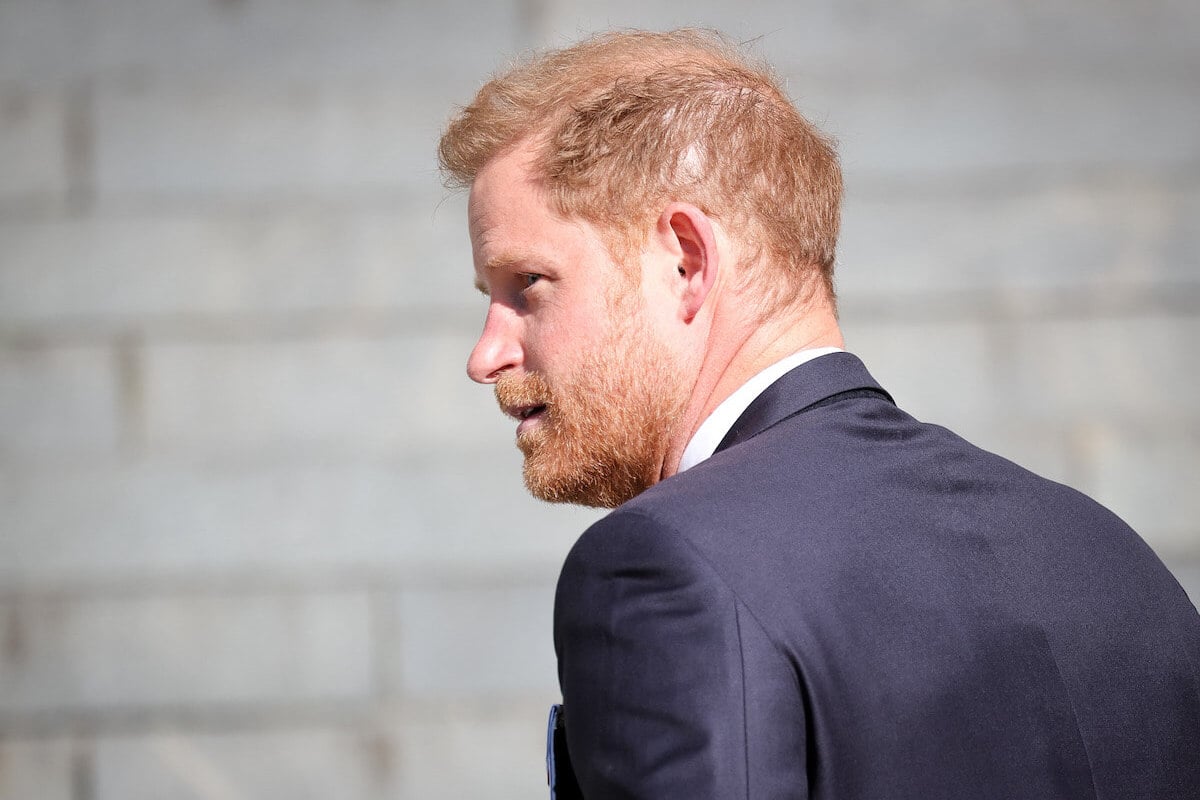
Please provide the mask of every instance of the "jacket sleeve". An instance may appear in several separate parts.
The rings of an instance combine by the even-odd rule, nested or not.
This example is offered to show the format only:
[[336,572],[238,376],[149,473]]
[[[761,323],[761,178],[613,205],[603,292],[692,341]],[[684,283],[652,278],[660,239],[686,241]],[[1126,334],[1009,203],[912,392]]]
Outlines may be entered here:
[[[761,643],[761,630],[703,556],[683,537],[636,511],[618,511],[601,520],[583,535],[566,560],[558,585],[555,612],[555,643],[567,719],[566,736],[574,769],[585,800],[660,800],[762,796],[751,788],[755,763],[749,744],[753,722],[746,717],[764,686],[748,688],[743,638],[749,625]],[[794,782],[787,796],[804,797],[805,787]],[[804,722],[793,720],[802,737]]]

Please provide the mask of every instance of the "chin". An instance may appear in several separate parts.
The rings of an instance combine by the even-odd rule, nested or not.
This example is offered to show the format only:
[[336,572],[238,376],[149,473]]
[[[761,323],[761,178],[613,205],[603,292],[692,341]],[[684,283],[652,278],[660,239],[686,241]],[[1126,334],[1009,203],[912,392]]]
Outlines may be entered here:
[[[553,466],[540,457],[527,454],[523,471],[524,482],[529,492],[535,497],[546,502],[570,504],[596,508],[615,508],[640,494],[656,482],[657,476],[650,478],[650,468],[638,469],[626,464],[604,464],[595,461]],[[590,468],[580,469],[587,464]]]

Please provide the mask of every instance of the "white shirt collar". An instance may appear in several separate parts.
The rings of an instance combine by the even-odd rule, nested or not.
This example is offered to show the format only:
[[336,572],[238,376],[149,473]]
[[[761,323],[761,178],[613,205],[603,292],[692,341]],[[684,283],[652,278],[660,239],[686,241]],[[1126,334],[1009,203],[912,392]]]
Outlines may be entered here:
[[749,405],[768,387],[786,373],[798,366],[820,356],[843,351],[836,347],[824,347],[799,351],[778,361],[756,374],[718,405],[699,427],[685,448],[677,472],[682,472],[711,457],[722,440]]

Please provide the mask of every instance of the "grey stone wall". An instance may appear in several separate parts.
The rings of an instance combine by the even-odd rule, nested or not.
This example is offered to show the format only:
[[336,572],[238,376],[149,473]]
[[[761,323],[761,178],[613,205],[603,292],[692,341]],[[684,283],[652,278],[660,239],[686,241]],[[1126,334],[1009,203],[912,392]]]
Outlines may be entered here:
[[610,26],[710,25],[749,40],[778,65],[800,107],[839,138],[849,183],[839,282],[847,340],[909,410],[1098,497],[1140,530],[1194,593],[1200,595],[1200,260],[1200,6],[1168,0],[1021,2],[730,2],[303,0],[0,0],[0,800],[540,797],[543,717],[556,692],[548,621],[557,563],[593,513],[538,504],[522,494],[510,428],[462,369],[484,308],[472,290],[462,197],[446,197],[436,178],[433,144],[449,109],[516,52]]

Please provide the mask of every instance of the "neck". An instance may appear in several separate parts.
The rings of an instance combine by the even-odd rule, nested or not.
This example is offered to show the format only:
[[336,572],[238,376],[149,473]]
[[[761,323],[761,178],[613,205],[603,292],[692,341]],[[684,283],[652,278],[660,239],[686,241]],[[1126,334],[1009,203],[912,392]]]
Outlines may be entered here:
[[[800,350],[824,347],[843,347],[843,339],[830,303],[824,297],[812,299],[795,309],[775,314],[765,323],[739,312],[721,314],[722,308],[714,313],[695,387],[678,425],[669,439],[661,473],[662,479],[675,474],[686,446],[705,419],[727,398],[753,376],[772,364]],[[736,302],[733,307],[739,311],[746,304]]]

